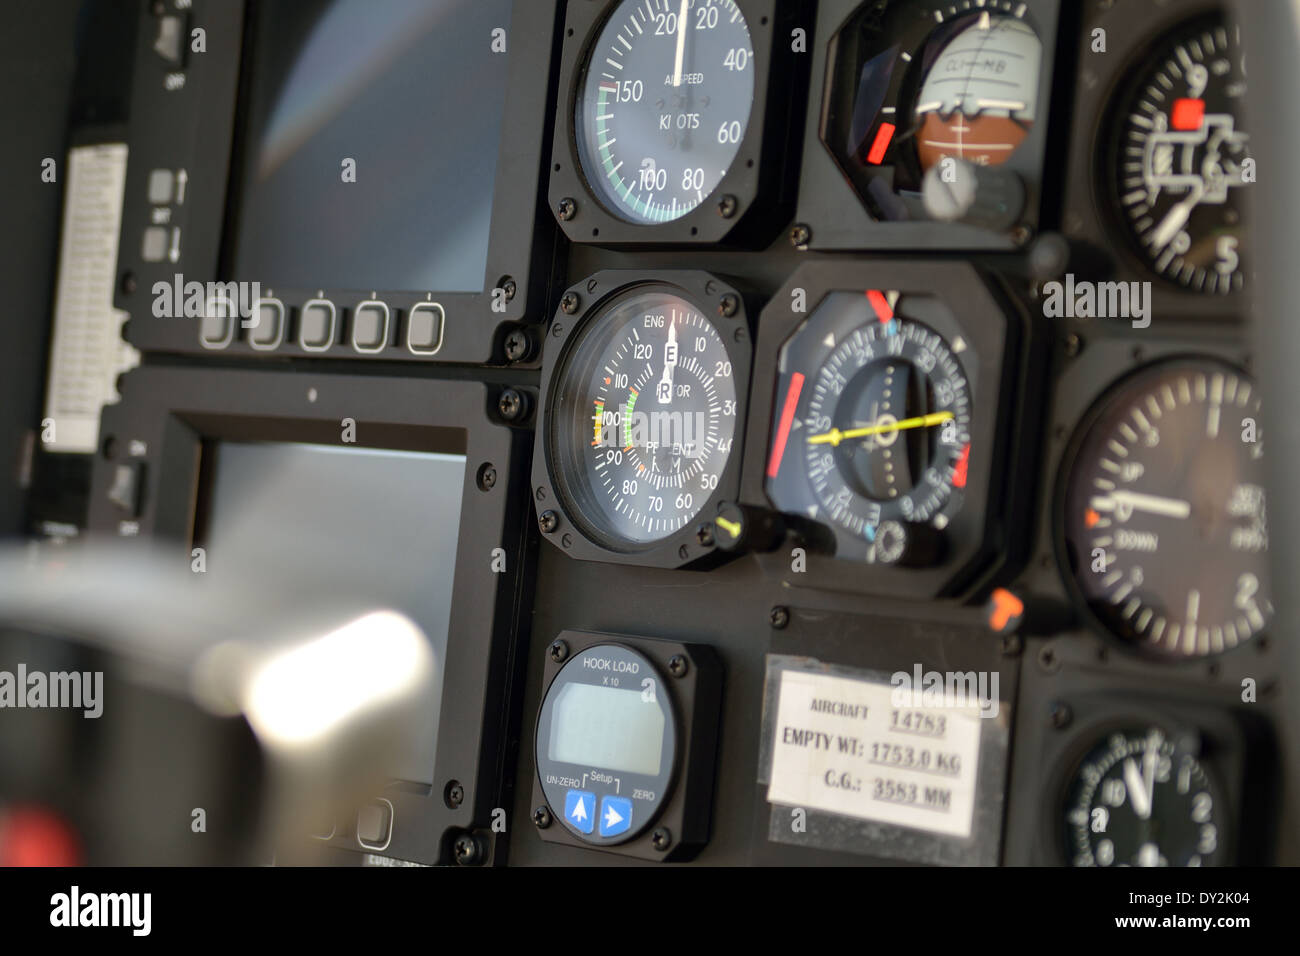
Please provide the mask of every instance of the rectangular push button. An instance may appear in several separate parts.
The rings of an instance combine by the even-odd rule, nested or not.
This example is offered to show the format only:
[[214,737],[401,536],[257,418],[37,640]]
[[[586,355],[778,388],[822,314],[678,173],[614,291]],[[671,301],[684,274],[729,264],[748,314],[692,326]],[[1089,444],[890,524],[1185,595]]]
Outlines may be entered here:
[[253,348],[259,350],[274,350],[282,343],[284,332],[284,323],[285,309],[279,299],[259,299],[254,303],[249,328],[249,341]]
[[358,812],[356,836],[359,843],[368,849],[381,850],[387,848],[391,838],[393,819],[393,808],[389,801],[381,799],[373,802],[364,807]]
[[407,348],[411,353],[421,355],[432,355],[439,351],[442,343],[445,313],[440,303],[422,302],[412,307],[409,313],[407,325]]
[[374,353],[382,351],[387,346],[390,314],[388,306],[384,303],[374,300],[368,300],[359,304],[354,311],[352,327],[352,346],[355,351],[363,353]]
[[149,176],[147,189],[149,202],[155,204],[167,204],[171,202],[174,194],[175,175],[171,169],[159,168],[151,171]]
[[313,299],[303,305],[299,324],[299,343],[305,351],[326,351],[334,344],[335,338],[336,310],[332,302],[322,299]]

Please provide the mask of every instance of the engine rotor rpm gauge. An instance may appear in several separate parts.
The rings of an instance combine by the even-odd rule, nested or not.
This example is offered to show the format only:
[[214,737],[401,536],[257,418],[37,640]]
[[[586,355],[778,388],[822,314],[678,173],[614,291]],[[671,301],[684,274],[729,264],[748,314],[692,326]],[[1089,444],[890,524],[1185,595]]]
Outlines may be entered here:
[[1143,75],[1116,115],[1122,125],[1113,161],[1114,201],[1138,249],[1154,272],[1199,293],[1227,293],[1241,289],[1244,283],[1241,187],[1251,181],[1248,135],[1242,127],[1241,108],[1247,84],[1236,30],[1217,16],[1195,22],[1164,42],[1149,60],[1154,66]]
[[548,458],[557,490],[571,519],[595,541],[614,551],[633,552],[646,549],[686,528],[717,494],[731,454],[739,412],[737,376],[743,380],[749,364],[733,354],[732,329],[725,337],[698,305],[670,287],[642,285],[599,305],[575,333],[549,387],[545,423]]
[[954,346],[922,322],[896,315],[887,295],[877,289],[864,293],[832,292],[782,351],[782,364],[788,379],[773,427],[766,490],[778,509],[822,523],[834,529],[837,556],[890,564],[928,563],[937,557],[941,533],[962,503],[971,446],[971,388],[957,351],[967,349],[964,341]]
[[1064,542],[1071,575],[1086,603],[1113,633],[1152,652],[1179,657],[1203,656],[1232,649],[1265,629],[1271,616],[1262,443],[1257,432],[1260,400],[1250,379],[1230,365],[1209,358],[1167,361],[1140,371],[1111,392],[1090,416],[1069,467],[1065,494]]
[[628,222],[643,224],[667,222],[685,216],[713,192],[734,161],[747,128],[754,99],[753,52],[749,28],[735,0],[626,0],[617,4],[592,45],[577,99],[575,119],[579,159],[588,185],[608,210]]
[[1064,842],[1068,859],[1074,866],[1208,866],[1224,862],[1224,841],[1217,787],[1198,757],[1194,734],[1184,739],[1172,739],[1159,727],[1135,728],[1112,732],[1083,758],[1068,786],[1064,816]]

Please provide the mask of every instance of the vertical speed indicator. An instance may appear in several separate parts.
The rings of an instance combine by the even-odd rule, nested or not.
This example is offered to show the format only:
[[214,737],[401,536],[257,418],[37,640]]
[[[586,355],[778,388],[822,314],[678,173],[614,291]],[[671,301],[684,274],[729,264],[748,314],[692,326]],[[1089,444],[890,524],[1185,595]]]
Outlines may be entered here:
[[1265,630],[1271,615],[1262,437],[1258,430],[1261,399],[1248,376],[1218,359],[1198,358],[1165,361],[1136,373],[1108,393],[1089,416],[1066,474],[1064,529],[1065,556],[1080,596],[1103,624],[1117,636],[1157,655],[1192,658],[1231,650]]
[[686,215],[712,193],[735,159],[749,122],[754,96],[753,52],[749,28],[734,0],[626,0],[616,5],[590,49],[575,108],[576,139],[583,173],[591,190],[608,210],[628,222],[643,224],[668,222]]

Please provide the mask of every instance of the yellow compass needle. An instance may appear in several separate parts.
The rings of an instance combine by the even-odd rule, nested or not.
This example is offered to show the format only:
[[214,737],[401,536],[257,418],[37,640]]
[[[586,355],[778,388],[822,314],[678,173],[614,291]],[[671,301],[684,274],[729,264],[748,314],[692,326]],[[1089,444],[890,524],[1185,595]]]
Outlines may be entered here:
[[836,429],[808,437],[807,442],[813,444],[828,444],[836,446],[843,441],[880,434],[938,425],[955,417],[951,411],[942,411],[885,424],[877,424],[843,431]]

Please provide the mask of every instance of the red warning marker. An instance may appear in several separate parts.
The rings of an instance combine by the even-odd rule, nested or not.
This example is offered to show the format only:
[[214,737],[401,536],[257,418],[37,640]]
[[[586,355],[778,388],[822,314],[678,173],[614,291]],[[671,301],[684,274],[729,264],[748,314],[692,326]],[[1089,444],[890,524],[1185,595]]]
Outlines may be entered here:
[[1100,514],[1096,511],[1090,508],[1086,510],[1084,518],[1086,527],[1090,529],[1096,526],[1101,518]]
[[1193,131],[1199,129],[1203,120],[1205,108],[1204,99],[1180,98],[1174,101],[1171,111],[1171,125],[1174,130],[1185,131]]
[[895,124],[882,122],[877,132],[867,156],[867,163],[874,165],[880,165],[896,130]]
[[0,815],[0,867],[31,867],[42,866],[65,867],[79,865],[82,861],[77,835],[60,817],[41,807],[25,806],[14,808]]
[[894,313],[885,295],[880,290],[870,289],[864,292],[881,324],[886,324],[894,318]]
[[989,627],[996,632],[1001,632],[1005,630],[1014,630],[1015,625],[1024,614],[1024,601],[1012,592],[1004,588],[999,588],[994,590],[987,606]]
[[964,488],[967,482],[968,468],[968,463],[970,448],[969,442],[963,449],[955,464],[952,480],[952,485],[957,488]]
[[797,407],[799,398],[805,378],[801,373],[796,372],[792,375],[790,384],[783,407],[776,437],[774,441],[767,469],[768,477],[774,478],[778,475]]

